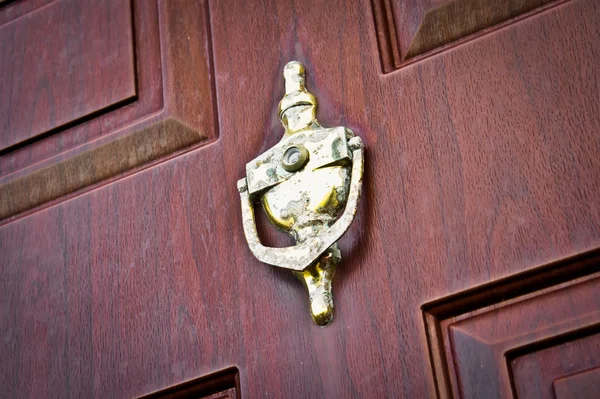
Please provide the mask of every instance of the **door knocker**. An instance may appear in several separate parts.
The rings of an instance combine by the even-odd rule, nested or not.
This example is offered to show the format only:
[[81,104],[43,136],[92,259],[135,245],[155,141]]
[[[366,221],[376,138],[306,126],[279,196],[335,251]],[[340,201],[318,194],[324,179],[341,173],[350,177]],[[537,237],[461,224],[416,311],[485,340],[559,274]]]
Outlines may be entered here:
[[[305,69],[301,63],[293,61],[284,66],[285,95],[279,104],[279,117],[285,129],[284,136],[279,143],[246,165],[246,177],[238,181],[238,190],[240,194],[244,232],[251,251],[257,259],[265,263],[289,269],[305,284],[308,290],[311,314],[318,326],[327,326],[333,319],[332,280],[337,266],[341,260],[341,254],[336,242],[348,229],[356,214],[361,191],[364,159],[362,140],[346,127],[323,128],[316,119],[317,100],[305,87]],[[271,224],[294,237],[296,246],[281,248],[264,247],[261,243],[257,233],[254,216],[254,203],[260,201]]]

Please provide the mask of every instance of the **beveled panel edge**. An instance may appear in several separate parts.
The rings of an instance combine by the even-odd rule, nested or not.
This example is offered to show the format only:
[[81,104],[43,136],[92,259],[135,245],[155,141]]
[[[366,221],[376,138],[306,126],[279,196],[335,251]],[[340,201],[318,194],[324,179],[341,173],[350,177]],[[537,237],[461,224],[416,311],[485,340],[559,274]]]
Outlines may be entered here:
[[[241,399],[239,369],[234,366],[205,375],[150,393],[138,397],[138,399],[192,399],[210,397],[221,397],[220,394],[235,392],[235,398]],[[224,397],[231,397],[230,394]]]
[[[416,53],[410,50],[406,54],[402,54],[399,38],[396,27],[394,5],[388,0],[371,0],[372,11],[374,20],[374,26],[377,39],[379,56],[383,74],[388,74],[424,60],[443,52],[480,38],[534,16],[572,1],[573,0],[554,0],[549,3],[534,8],[521,14],[496,23],[486,28],[479,29],[471,33],[444,43],[424,51]],[[384,21],[392,21],[393,24],[388,23]]]
[[[583,323],[578,327],[561,332],[555,335],[534,341],[511,349],[505,352],[504,357],[506,370],[509,372],[510,388],[514,398],[518,397],[513,371],[512,362],[519,357],[524,356],[555,346],[562,345],[580,339],[589,337],[600,333],[600,321],[594,320],[587,323]],[[554,381],[565,378],[569,378],[566,376]]]
[[[94,145],[103,143],[108,139],[114,139],[123,132],[128,132],[127,128],[134,128],[142,121],[164,109],[163,77],[144,66],[151,63],[160,63],[160,45],[156,45],[156,54],[152,54],[153,50],[148,44],[149,40],[140,40],[140,26],[144,25],[142,19],[152,12],[152,7],[146,7],[143,12],[139,12],[139,0],[129,0],[131,15],[132,40],[134,64],[135,95],[131,97],[48,130],[42,134],[0,151],[0,184],[41,168],[66,156],[74,156]],[[30,9],[25,7],[29,2],[14,1],[17,11],[24,7],[24,12],[20,13],[7,23],[23,17],[42,8],[50,6],[56,2],[52,0]],[[107,133],[89,136],[89,130],[97,131],[100,126],[113,126]],[[50,141],[50,146],[56,145],[56,140],[60,140],[59,149],[47,151],[42,147]],[[69,143],[70,139],[78,136],[87,138],[77,143]],[[159,35],[158,18],[156,18],[156,29],[146,33]],[[152,86],[147,83],[153,79],[157,79],[159,84]],[[150,90],[154,92],[151,96],[147,95]],[[24,151],[33,151],[34,156]],[[155,12],[157,4],[153,4]],[[153,55],[149,59],[148,54]],[[145,75],[145,79],[139,75]],[[65,140],[68,144],[64,145]]]
[[0,220],[9,218],[103,181],[127,173],[168,155],[202,142],[207,139],[206,134],[197,131],[172,118],[156,122],[145,128],[137,130],[72,157],[67,158],[14,180],[0,185]]
[[[160,42],[164,50],[161,58],[163,65],[163,96],[165,101],[162,111],[141,120],[137,120],[112,133],[0,178],[0,226],[46,206],[50,206],[96,187],[103,183],[111,182],[206,144],[218,138],[219,134],[215,76],[213,58],[211,24],[208,1],[181,4],[184,0],[159,3]],[[199,34],[198,49],[190,49],[189,44],[180,38]],[[182,57],[182,46],[194,51],[194,57]],[[207,98],[197,99],[197,87],[201,87]],[[169,24],[168,20],[180,20],[182,17],[187,23]],[[179,82],[184,82],[189,91],[182,91]],[[198,66],[198,59],[203,56],[204,65]]]
[[[592,383],[594,387],[600,386],[600,367],[596,367],[584,371],[568,375],[557,379],[553,381],[553,389],[557,399],[561,399],[571,397],[575,397],[568,387],[575,382],[575,385],[584,390],[591,391],[593,386],[589,383]],[[596,389],[600,392],[600,387]]]
[[485,30],[512,19],[562,0],[524,0],[505,2],[496,6],[492,5],[486,0],[453,0],[427,10],[422,17],[417,30],[411,40],[408,48],[403,56],[403,60],[407,60],[453,42]]
[[[66,157],[75,156],[95,145],[102,145],[108,140],[116,140],[118,136],[128,134],[159,114],[165,119],[171,117],[196,130],[204,132],[210,140],[219,136],[216,82],[213,55],[210,10],[209,1],[190,2],[179,0],[166,1],[154,0],[144,8],[140,8],[139,0],[131,0],[133,4],[134,34],[136,58],[137,84],[140,90],[138,98],[89,117],[82,118],[75,123],[52,130],[50,134],[25,146],[1,154],[0,185],[46,167],[51,163],[60,161]],[[140,26],[146,24],[152,29],[153,40],[146,40],[140,36]],[[88,129],[105,129],[109,129],[101,134],[89,134]],[[89,137],[78,142],[72,142],[74,137]],[[63,147],[63,134],[66,139]]]
[[[136,63],[136,43],[135,38],[133,0],[125,0],[124,3],[128,12],[128,17],[129,25],[127,26],[126,33],[129,37],[128,44],[128,67],[122,69],[127,71],[131,76],[127,80],[127,86],[130,90],[129,92],[111,102],[107,102],[95,108],[93,108],[67,119],[60,121],[53,126],[47,126],[42,128],[34,134],[15,140],[2,142],[0,145],[0,157],[4,155],[23,148],[32,143],[38,142],[48,137],[59,133],[98,117],[109,113],[127,105],[134,103],[138,100],[139,91],[138,84],[138,69]],[[24,7],[27,11],[1,24],[0,29],[8,25],[17,23],[24,18],[55,6],[59,6],[58,1],[52,1],[31,9]],[[19,7],[24,3],[19,2]],[[0,4],[0,13],[2,10]]]
[[24,4],[19,4],[17,10],[11,10],[10,13],[9,18],[4,18],[0,17],[0,27],[34,11],[40,8],[50,4],[56,0],[37,0],[41,2],[37,5],[34,1],[24,2],[17,0],[0,0],[0,11],[7,9],[14,8],[16,5],[16,3],[22,3]]
[[[433,377],[438,398],[449,398],[453,397],[442,329],[441,325],[443,321],[540,291],[588,276],[600,271],[600,248],[596,248],[562,259],[493,281],[453,294],[424,303],[421,308]],[[522,349],[529,351],[529,347]]]

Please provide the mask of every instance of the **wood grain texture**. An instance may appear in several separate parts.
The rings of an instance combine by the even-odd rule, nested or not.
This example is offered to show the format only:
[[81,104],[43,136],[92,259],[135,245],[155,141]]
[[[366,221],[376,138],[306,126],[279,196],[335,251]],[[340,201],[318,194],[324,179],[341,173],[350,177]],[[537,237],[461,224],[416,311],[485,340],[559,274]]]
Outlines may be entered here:
[[[510,392],[519,392],[518,398],[547,395],[557,374],[544,385],[539,382],[543,376],[533,375],[540,370],[533,368],[528,376],[520,370],[528,367],[512,367],[506,365],[506,356],[518,359],[511,363],[521,365],[523,359],[546,341],[558,339],[569,344],[580,335],[600,326],[600,313],[594,287],[598,287],[598,274],[600,270],[600,251],[596,250],[521,273],[439,299],[423,306],[424,318],[439,397],[510,397]],[[534,320],[538,312],[544,314],[544,320]],[[563,321],[565,314],[569,314],[570,322]],[[590,351],[592,358],[600,352]],[[550,357],[545,360],[550,364],[554,358]],[[529,390],[525,396],[523,386]]]
[[[598,312],[598,293],[600,289],[600,281],[597,276],[562,287],[557,291],[550,290],[534,296],[526,297],[522,302],[511,302],[506,306],[500,306],[490,311],[467,316],[458,320],[442,323],[448,330],[447,339],[452,349],[447,351],[447,357],[453,361],[451,379],[455,378],[452,397],[464,397],[511,398],[513,389],[518,393],[528,392],[526,395],[516,397],[538,398],[551,396],[551,379],[545,384],[537,382],[544,379],[544,370],[535,370],[524,372],[519,367],[507,368],[507,358],[526,358],[531,352],[535,352],[548,341],[559,341],[557,351],[546,359],[547,364],[557,363],[553,366],[558,369],[569,357],[570,348],[577,345],[573,341],[592,330],[598,332],[600,328],[600,312]],[[596,349],[588,358],[597,358],[598,353]]]
[[384,74],[400,67],[409,60],[435,50],[440,50],[447,45],[480,32],[493,28],[502,23],[518,17],[552,3],[558,3],[565,0],[502,0],[498,1],[482,0],[372,0],[373,10],[380,49],[380,53]]
[[239,371],[235,368],[229,368],[179,384],[139,398],[140,399],[240,399],[239,391]]
[[[509,365],[513,378],[513,390],[515,397],[526,399],[550,399],[573,398],[590,399],[597,398],[600,386],[599,374],[600,360],[600,327],[593,334],[563,339],[529,353],[520,355],[515,359],[511,359]],[[592,383],[594,374],[597,382]]]
[[2,98],[11,100],[0,102],[0,150],[49,134],[84,117],[99,113],[110,107],[135,100],[136,92],[131,5],[129,0],[92,1],[85,6],[74,0],[61,0],[21,16],[0,26],[0,40],[2,47],[0,54],[0,91]]
[[[482,30],[493,27],[495,25],[552,2],[556,0],[503,0],[499,1],[479,0],[418,0],[421,19],[417,22],[415,30],[415,21],[405,17],[401,19],[403,28],[402,32],[407,33],[406,28],[411,29],[411,34],[402,37],[407,37],[410,43],[406,47],[406,38],[403,44],[404,59],[409,59]],[[408,0],[407,4],[403,4],[405,10],[417,6],[414,0]]]
[[558,379],[554,381],[554,391],[557,399],[581,398],[582,399],[592,399],[600,397],[600,367],[596,367],[596,368]]
[[175,119],[167,119],[125,136],[121,136],[100,146],[95,146],[89,150],[4,184],[0,185],[0,219],[4,219],[48,202],[122,174],[203,141],[206,137]]
[[[0,177],[0,220],[27,210],[82,190],[86,190],[103,181],[135,170],[186,149],[190,149],[216,137],[216,108],[214,104],[214,83],[212,73],[212,54],[206,4],[169,1],[158,4],[134,5],[137,33],[136,45],[138,64],[139,97],[137,101],[64,130],[57,125],[54,135],[0,156],[0,167],[7,175]],[[105,24],[100,14],[95,25],[87,29],[103,41],[102,32],[121,32],[123,23],[114,27]],[[93,91],[101,91],[104,87],[103,80],[82,80]],[[103,54],[86,54],[86,61],[96,65],[102,60]],[[32,11],[43,15],[57,3]],[[25,124],[38,119],[35,112],[30,118],[23,118]],[[45,104],[45,112],[56,112],[51,104]],[[72,94],[58,91],[63,98]],[[72,101],[84,101],[78,97],[73,97]],[[13,106],[20,102],[16,97]],[[0,13],[10,11],[9,7]]]
[[[239,368],[241,397],[294,397],[335,398],[382,397],[431,398],[437,395],[421,307],[426,303],[600,246],[600,151],[599,24],[600,6],[596,0],[574,0],[383,76],[369,1],[255,1],[229,0],[209,3],[219,135],[216,141],[0,226],[0,355],[0,384],[6,397],[66,397],[129,398],[144,395],[233,365]],[[333,285],[337,311],[332,326],[320,330],[309,318],[305,288],[289,273],[257,262],[250,253],[243,235],[236,182],[243,176],[245,163],[279,141],[283,131],[275,111],[283,92],[282,66],[294,58],[306,64],[309,88],[319,100],[319,120],[326,126],[348,125],[366,144],[364,196],[356,222],[340,242],[343,259]],[[270,245],[288,242],[265,228]],[[544,316],[522,320],[533,325]],[[179,53],[188,47],[185,35]]]

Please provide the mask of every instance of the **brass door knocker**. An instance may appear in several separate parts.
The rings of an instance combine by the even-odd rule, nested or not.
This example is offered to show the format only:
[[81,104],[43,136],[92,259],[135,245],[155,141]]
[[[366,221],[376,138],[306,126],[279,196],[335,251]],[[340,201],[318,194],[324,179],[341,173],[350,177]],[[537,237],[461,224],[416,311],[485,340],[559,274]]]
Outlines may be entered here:
[[[279,116],[285,129],[284,136],[279,143],[246,165],[246,177],[238,181],[238,189],[240,193],[244,232],[251,251],[262,262],[289,269],[305,284],[308,290],[312,317],[319,326],[326,326],[333,320],[333,301],[331,283],[337,266],[341,260],[341,254],[336,241],[347,231],[355,216],[361,192],[363,172],[363,141],[346,127],[324,128],[316,120],[317,100],[305,87],[305,69],[301,63],[293,61],[284,66],[285,95],[279,104]],[[296,242],[295,246],[280,248],[265,247],[261,243],[257,233],[254,216],[254,204],[259,200],[271,224],[293,236]]]

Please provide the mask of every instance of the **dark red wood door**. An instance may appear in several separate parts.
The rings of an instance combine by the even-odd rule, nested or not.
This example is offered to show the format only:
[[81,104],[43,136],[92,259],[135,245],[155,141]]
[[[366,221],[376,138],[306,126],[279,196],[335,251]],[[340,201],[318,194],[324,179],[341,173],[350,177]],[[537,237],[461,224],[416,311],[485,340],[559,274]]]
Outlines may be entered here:
[[[68,0],[19,0],[0,3],[0,332],[0,397],[74,397],[129,398],[153,394],[155,398],[227,397],[586,398],[597,397],[600,348],[600,4],[595,0],[507,0],[492,2],[474,0],[266,1],[108,0],[82,3]],[[259,263],[244,240],[237,184],[247,162],[278,142],[283,132],[276,107],[283,94],[282,67],[292,59],[306,65],[308,86],[319,102],[318,118],[324,126],[347,126],[363,138],[367,152],[363,196],[356,221],[339,243],[343,258],[334,281],[335,319],[326,329],[316,327],[309,316],[306,289],[287,271]],[[265,243],[282,246],[290,243],[260,220]]]

